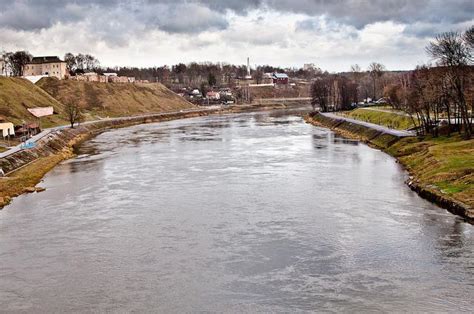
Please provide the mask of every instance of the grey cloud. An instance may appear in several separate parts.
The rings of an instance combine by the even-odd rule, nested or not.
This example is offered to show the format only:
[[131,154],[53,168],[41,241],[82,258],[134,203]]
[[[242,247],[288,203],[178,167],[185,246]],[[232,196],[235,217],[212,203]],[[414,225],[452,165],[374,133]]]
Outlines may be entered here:
[[170,33],[199,33],[203,31],[218,29],[217,30],[227,29],[229,22],[222,16],[217,14],[209,8],[191,3],[187,5],[165,6],[160,6],[161,8],[155,18],[152,19],[153,23],[163,30]]
[[[219,13],[211,8],[210,4],[193,1],[174,1],[164,0],[160,1],[146,0],[125,1],[119,0],[91,1],[93,0],[73,1],[43,0],[36,1],[28,0],[11,1],[7,0],[0,0],[1,11],[0,12],[0,27],[5,27],[11,29],[33,31],[50,27],[58,22],[65,23],[88,20],[95,20],[99,24],[108,24],[104,19],[108,19],[119,24],[126,24],[129,28],[134,29],[139,25],[149,28],[158,28],[170,33],[197,33],[208,30],[219,29],[224,29],[228,27],[228,21]],[[104,29],[98,29],[99,34]],[[221,7],[215,4],[216,9]]]
[[459,22],[472,20],[474,9],[474,1],[470,0],[375,0],[368,1],[364,0],[302,0],[298,1],[284,0],[269,0],[267,5],[280,11],[288,11],[298,13],[304,13],[314,16],[326,15],[327,19],[350,25],[360,29],[366,25],[376,22],[391,21],[409,24],[422,21],[429,22],[460,23]]
[[453,24],[445,23],[435,23],[417,22],[412,24],[407,25],[404,31],[405,34],[421,38],[433,38],[437,34],[448,31],[455,31],[462,32],[471,26],[470,22],[465,22]]
[[[284,13],[288,12],[304,14],[312,17],[325,16],[327,20],[353,26],[359,29],[371,23],[389,20],[406,24],[423,23],[441,23],[447,26],[473,20],[474,1],[470,0],[313,0],[133,0],[129,1],[121,0],[75,0],[71,1],[51,0],[0,0],[0,27],[23,30],[36,30],[49,27],[58,22],[67,23],[85,19],[97,12],[120,12],[113,17],[120,20],[126,15],[131,16],[136,24],[143,24],[146,28],[155,27],[171,33],[196,33],[213,29],[225,29],[228,25],[224,15],[228,11],[243,15],[254,9],[272,10]],[[302,24],[301,27],[310,26]]]

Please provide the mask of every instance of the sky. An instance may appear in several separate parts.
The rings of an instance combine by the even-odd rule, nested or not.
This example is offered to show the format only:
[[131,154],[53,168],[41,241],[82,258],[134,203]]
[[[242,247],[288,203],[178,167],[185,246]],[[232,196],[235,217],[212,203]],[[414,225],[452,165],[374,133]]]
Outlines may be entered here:
[[223,62],[244,65],[248,56],[252,66],[266,64],[284,67],[300,67],[307,63],[313,63],[322,69],[332,72],[347,71],[352,64],[358,64],[364,69],[372,62],[380,62],[390,70],[407,70],[430,60],[423,49],[436,34],[446,31],[462,31],[474,24],[474,0],[468,0],[128,0],[78,0],[74,1],[52,0],[0,0],[0,51],[28,50],[34,55],[57,55],[62,57],[66,52],[91,54],[97,57],[103,66],[157,66],[193,62]]

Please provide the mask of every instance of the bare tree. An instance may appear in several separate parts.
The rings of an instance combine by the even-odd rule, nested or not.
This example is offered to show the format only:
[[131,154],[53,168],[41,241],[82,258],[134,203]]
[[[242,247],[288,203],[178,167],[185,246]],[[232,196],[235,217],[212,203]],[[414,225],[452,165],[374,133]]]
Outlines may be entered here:
[[13,76],[23,76],[24,70],[25,65],[29,63],[32,59],[32,55],[27,51],[16,51],[18,52],[10,53],[6,53],[5,56],[5,61],[7,64],[11,71]]
[[65,105],[66,114],[71,126],[71,128],[74,128],[74,124],[81,121],[83,117],[82,112],[80,105],[76,102],[70,102]]
[[256,81],[257,84],[260,84],[262,82],[264,73],[263,72],[260,68],[256,68],[258,69],[254,72],[254,77]]
[[84,58],[85,64],[85,69],[89,71],[93,71],[99,67],[99,61],[93,56],[89,54],[86,54]]
[[66,67],[69,73],[73,73],[73,71],[77,68],[77,64],[76,57],[71,53],[66,53],[64,57],[64,61],[66,62]]
[[362,72],[361,67],[357,64],[355,64],[351,66],[351,70],[352,76],[354,81],[358,82],[359,78],[360,80],[361,72]]
[[[471,50],[474,49],[474,26],[473,24],[464,34],[464,41],[467,43]],[[471,58],[472,56],[472,50],[471,52]]]
[[85,70],[86,66],[86,56],[80,53],[76,56],[76,61],[77,69],[83,71]]
[[470,138],[472,133],[472,127],[469,114],[469,110],[465,95],[466,95],[467,83],[469,70],[468,66],[472,57],[469,43],[464,40],[466,36],[456,32],[447,32],[442,34],[437,35],[434,41],[432,41],[426,49],[429,55],[441,66],[446,68],[446,78],[449,82],[452,97],[456,103],[459,110],[459,115],[464,125],[467,138]]
[[362,76],[362,72],[361,67],[357,64],[355,64],[351,66],[351,68],[352,78],[355,84],[356,90],[355,88],[354,102],[356,102],[356,104],[359,100],[359,89],[360,81]]
[[377,81],[384,73],[385,69],[384,65],[374,62],[370,64],[368,69],[370,76],[372,80],[373,86],[373,100],[375,100],[377,95],[376,92],[376,85]]
[[329,100],[331,87],[331,83],[328,77],[318,77],[313,83],[311,87],[311,99],[312,97],[311,103],[314,111],[318,105],[322,112],[327,112],[329,108]]

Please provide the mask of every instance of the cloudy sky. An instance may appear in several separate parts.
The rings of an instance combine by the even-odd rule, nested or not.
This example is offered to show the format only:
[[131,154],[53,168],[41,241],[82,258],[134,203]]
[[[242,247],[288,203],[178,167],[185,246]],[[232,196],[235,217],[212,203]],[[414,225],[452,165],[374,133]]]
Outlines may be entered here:
[[301,66],[305,63],[313,63],[329,71],[347,71],[351,64],[358,63],[364,68],[372,61],[382,62],[389,70],[409,69],[428,60],[423,48],[434,34],[449,30],[463,30],[474,23],[474,0],[127,0],[78,0],[74,1],[52,0],[0,0],[0,50],[28,50],[35,55],[56,55],[63,56],[66,51],[89,53],[98,57],[103,65],[151,66],[194,61],[214,61],[244,64],[248,55],[252,64],[269,64],[283,66]]

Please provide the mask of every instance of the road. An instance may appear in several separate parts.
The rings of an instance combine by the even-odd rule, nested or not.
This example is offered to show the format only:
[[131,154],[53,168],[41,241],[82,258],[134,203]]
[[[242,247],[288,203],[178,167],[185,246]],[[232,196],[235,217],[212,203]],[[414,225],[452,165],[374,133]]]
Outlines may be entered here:
[[329,118],[340,120],[343,120],[352,123],[360,125],[388,134],[399,137],[408,137],[417,135],[414,132],[408,131],[391,129],[383,126],[358,120],[353,119],[331,113],[320,113],[323,115]]

